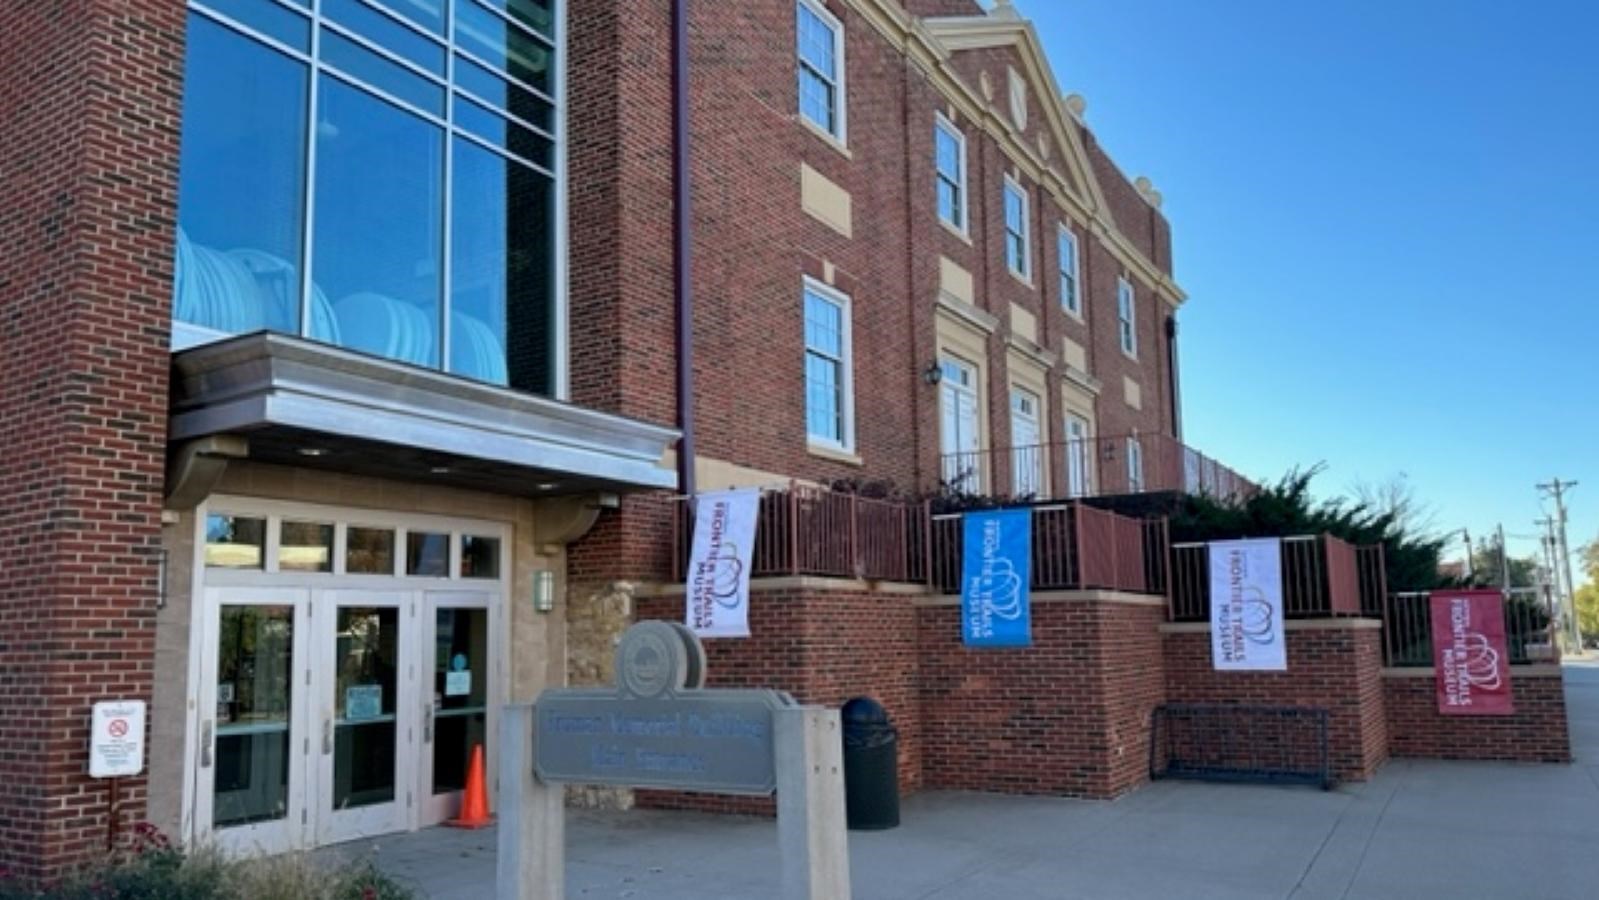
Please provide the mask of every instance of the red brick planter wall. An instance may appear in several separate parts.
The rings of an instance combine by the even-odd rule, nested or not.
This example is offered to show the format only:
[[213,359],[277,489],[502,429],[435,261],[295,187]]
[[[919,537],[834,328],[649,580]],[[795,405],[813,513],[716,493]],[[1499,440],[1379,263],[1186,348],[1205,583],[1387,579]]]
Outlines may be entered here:
[[1161,605],[1033,598],[1033,646],[1024,649],[971,650],[961,643],[958,605],[924,606],[920,618],[923,713],[923,775],[927,787],[1106,798],[1116,796],[1146,782],[1150,712],[1162,699],[1164,677],[1159,625],[1165,613]]
[[1543,762],[1562,763],[1571,761],[1563,683],[1558,667],[1512,668],[1512,687],[1516,712],[1510,716],[1444,716],[1437,711],[1433,670],[1425,670],[1426,674],[1387,675],[1383,678],[1391,751],[1397,757]]
[[1380,630],[1361,619],[1309,623],[1317,627],[1297,627],[1293,622],[1288,633],[1288,671],[1284,673],[1218,672],[1212,669],[1209,631],[1168,631],[1165,637],[1167,701],[1175,703],[1228,703],[1306,706],[1328,708],[1331,765],[1336,778],[1366,780],[1386,759],[1389,752],[1388,720],[1385,715],[1381,663]]

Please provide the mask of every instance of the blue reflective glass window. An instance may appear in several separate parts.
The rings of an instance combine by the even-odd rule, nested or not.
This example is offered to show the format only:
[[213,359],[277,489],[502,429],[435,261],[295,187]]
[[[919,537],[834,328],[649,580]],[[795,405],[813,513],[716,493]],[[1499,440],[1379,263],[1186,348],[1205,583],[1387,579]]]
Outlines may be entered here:
[[359,350],[419,365],[437,367],[441,357],[439,335],[442,267],[443,137],[441,129],[376,97],[325,76],[320,80],[313,274],[316,287],[330,299],[336,315],[337,335],[322,334],[313,320],[313,336]]
[[[553,38],[554,17],[550,3],[539,0],[482,0],[487,4],[507,14],[517,21],[537,31],[547,38]],[[471,0],[462,0],[463,3]]]
[[174,319],[232,334],[261,330],[299,331],[305,153],[309,77],[306,65],[202,16],[191,13],[188,27],[175,268]]
[[380,4],[412,21],[435,34],[442,36],[445,30],[444,21],[444,0],[375,0]]
[[507,112],[547,132],[554,132],[554,111],[552,106],[541,97],[514,84],[486,68],[458,55],[455,64],[455,83],[457,87],[493,107]]
[[437,75],[443,76],[445,53],[442,44],[421,34],[358,0],[323,0],[322,12],[325,17],[350,29],[362,38],[384,48]]
[[240,23],[301,52],[309,52],[310,23],[306,17],[271,0],[205,0],[205,6]]
[[526,84],[546,93],[551,89],[551,70],[553,55],[549,48],[530,35],[514,26],[499,16],[469,0],[460,0],[456,6],[456,42],[459,47]]
[[333,32],[323,29],[321,44],[321,56],[324,63],[434,115],[443,116],[444,90],[442,86]]
[[806,396],[808,433],[811,437],[841,443],[845,440],[843,408],[843,369],[845,365],[844,310],[840,304],[814,291],[805,290]]
[[553,300],[551,183],[545,175],[464,139],[456,138],[453,152],[450,349],[450,371],[498,384],[514,383],[520,388],[548,390]]
[[553,144],[545,137],[467,99],[456,97],[455,102],[455,122],[458,127],[505,149],[521,158],[549,169],[553,168]]

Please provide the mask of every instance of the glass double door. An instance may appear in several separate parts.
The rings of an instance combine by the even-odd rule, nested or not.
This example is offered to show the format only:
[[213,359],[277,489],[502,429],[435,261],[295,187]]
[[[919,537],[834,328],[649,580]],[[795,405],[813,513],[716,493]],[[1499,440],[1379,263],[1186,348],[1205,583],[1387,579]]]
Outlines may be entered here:
[[235,852],[270,853],[399,831],[435,823],[456,813],[474,746],[488,751],[495,678],[488,640],[496,633],[494,595],[485,593],[228,587],[208,590],[200,689],[194,813],[195,833]]

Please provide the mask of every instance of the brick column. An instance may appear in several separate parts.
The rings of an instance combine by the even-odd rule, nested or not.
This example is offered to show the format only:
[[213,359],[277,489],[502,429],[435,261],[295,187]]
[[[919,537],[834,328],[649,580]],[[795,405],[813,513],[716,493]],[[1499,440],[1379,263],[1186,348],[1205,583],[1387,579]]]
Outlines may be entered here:
[[[165,439],[172,253],[184,11],[182,0],[61,0],[49,3],[0,3],[0,134],[0,249],[0,497],[0,765],[0,865],[26,876],[46,876],[105,849],[105,786],[86,777],[89,706],[102,698],[150,698]],[[124,780],[126,823],[143,818],[143,779]]]

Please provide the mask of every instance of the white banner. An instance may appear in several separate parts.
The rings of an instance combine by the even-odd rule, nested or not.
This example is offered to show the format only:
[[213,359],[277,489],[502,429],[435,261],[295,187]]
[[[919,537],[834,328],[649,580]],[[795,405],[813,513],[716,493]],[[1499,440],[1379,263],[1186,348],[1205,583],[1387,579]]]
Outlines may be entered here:
[[1209,547],[1211,629],[1214,669],[1236,671],[1262,670],[1287,671],[1287,659],[1284,629],[1281,568],[1281,541],[1274,539],[1210,542]]
[[686,625],[701,637],[749,637],[748,614],[750,572],[760,496],[759,489],[743,489],[699,494],[686,585]]

